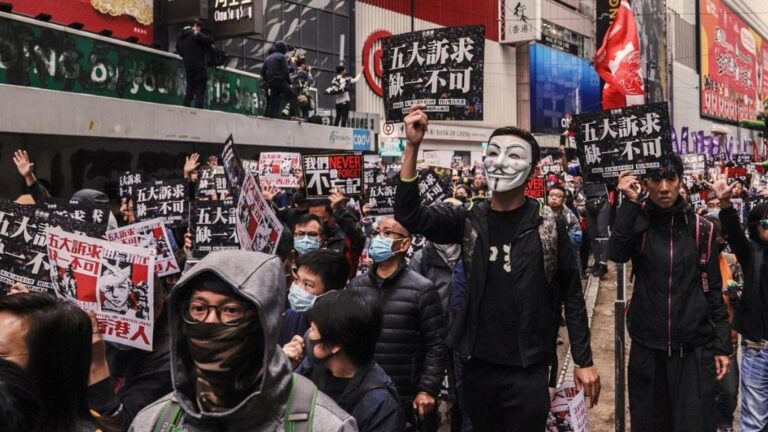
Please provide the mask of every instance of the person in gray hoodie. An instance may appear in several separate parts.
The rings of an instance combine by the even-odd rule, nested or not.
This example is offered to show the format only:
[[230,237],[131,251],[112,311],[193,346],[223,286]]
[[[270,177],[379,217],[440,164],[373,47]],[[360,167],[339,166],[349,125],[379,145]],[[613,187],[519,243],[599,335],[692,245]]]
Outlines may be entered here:
[[153,431],[159,425],[164,430],[182,430],[186,432],[219,431],[276,431],[353,432],[358,430],[355,419],[340,408],[307,379],[292,372],[289,361],[277,344],[286,291],[283,267],[278,257],[255,252],[235,251],[222,251],[208,255],[184,275],[174,288],[169,300],[173,392],[140,411],[129,430],[133,432]]

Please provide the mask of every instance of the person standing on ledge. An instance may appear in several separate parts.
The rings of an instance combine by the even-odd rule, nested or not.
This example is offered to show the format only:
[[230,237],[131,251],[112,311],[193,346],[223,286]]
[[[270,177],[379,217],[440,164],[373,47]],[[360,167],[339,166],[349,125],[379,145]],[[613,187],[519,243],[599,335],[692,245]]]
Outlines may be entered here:
[[190,107],[194,98],[195,108],[204,108],[206,101],[207,79],[207,55],[214,41],[211,37],[202,32],[202,24],[200,20],[195,19],[190,26],[185,27],[179,35],[176,46],[176,51],[182,58],[184,66],[186,79],[186,92],[182,105]]

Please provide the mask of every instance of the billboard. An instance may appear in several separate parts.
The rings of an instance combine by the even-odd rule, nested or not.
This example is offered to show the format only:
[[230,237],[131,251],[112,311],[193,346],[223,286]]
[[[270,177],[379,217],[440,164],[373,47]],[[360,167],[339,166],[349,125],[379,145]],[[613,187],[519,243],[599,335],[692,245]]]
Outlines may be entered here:
[[68,26],[75,23],[83,24],[82,30],[98,33],[107,30],[112,32],[111,36],[120,39],[136,38],[137,42],[146,45],[151,45],[154,39],[153,28],[153,0],[114,1],[106,0],[4,0],[12,5],[12,12],[34,17],[43,14],[49,15],[52,22]]
[[531,131],[537,133],[559,134],[563,132],[562,121],[566,114],[576,114],[600,110],[600,87],[599,78],[594,69],[586,59],[539,44],[530,44],[531,112]]
[[700,43],[700,88],[701,116],[735,123],[742,120],[755,120],[758,112],[762,111],[762,100],[768,97],[768,75],[768,61],[765,41],[730,8],[720,0],[699,0],[698,4]]
[[238,36],[247,36],[262,33],[264,23],[263,0],[209,0],[209,22],[211,26],[212,35],[217,39],[232,38]]

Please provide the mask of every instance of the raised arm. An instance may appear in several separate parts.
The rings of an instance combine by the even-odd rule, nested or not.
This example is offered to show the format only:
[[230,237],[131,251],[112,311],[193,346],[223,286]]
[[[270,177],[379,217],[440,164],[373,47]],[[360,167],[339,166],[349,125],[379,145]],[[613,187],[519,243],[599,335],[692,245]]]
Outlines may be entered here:
[[637,237],[634,231],[637,218],[640,214],[642,209],[639,203],[639,197],[642,189],[636,178],[627,172],[622,172],[619,179],[619,183],[616,189],[624,194],[625,199],[619,207],[617,211],[614,227],[611,233],[608,244],[609,251],[608,254],[609,259],[618,263],[624,263],[630,260],[636,249],[636,245]]

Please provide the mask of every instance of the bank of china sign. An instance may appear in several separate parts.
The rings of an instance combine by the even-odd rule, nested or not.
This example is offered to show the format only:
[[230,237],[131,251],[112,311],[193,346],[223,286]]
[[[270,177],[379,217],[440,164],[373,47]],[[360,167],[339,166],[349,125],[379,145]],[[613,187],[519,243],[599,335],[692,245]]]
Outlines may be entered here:
[[516,44],[538,40],[541,38],[542,16],[541,10],[542,6],[542,0],[499,0],[500,32],[500,43],[505,44]]

